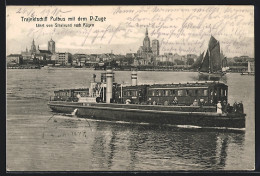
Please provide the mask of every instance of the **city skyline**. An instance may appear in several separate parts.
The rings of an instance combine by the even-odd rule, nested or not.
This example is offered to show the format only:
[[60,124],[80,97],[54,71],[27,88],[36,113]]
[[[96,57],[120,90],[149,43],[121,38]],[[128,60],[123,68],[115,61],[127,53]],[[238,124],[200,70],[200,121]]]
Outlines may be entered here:
[[[19,53],[27,48],[30,44],[33,38],[37,41],[37,45],[41,48],[48,49],[47,42],[51,37],[56,43],[56,52],[65,52],[91,54],[112,53],[117,54],[136,53],[143,40],[146,27],[149,31],[149,36],[152,40],[157,39],[160,44],[160,54],[169,53],[178,53],[179,55],[194,54],[198,55],[206,49],[211,35],[220,41],[220,45],[223,52],[227,57],[232,57],[244,55],[254,57],[254,28],[253,7],[248,6],[244,11],[239,7],[232,7],[233,11],[236,9],[236,13],[231,13],[226,15],[236,15],[232,17],[233,27],[231,21],[224,18],[226,16],[220,16],[217,12],[228,11],[228,7],[212,6],[199,6],[204,11],[200,13],[204,18],[202,22],[198,17],[195,7],[172,7],[179,12],[171,13],[166,13],[167,6],[145,6],[142,13],[126,13],[132,6],[107,7],[106,13],[99,8],[93,13],[89,7],[83,7],[93,15],[105,16],[108,21],[100,22],[92,22],[95,26],[91,28],[78,28],[74,27],[70,28],[59,28],[35,27],[35,22],[23,22],[20,20],[21,16],[30,16],[29,10],[34,11],[34,15],[38,17],[43,16],[52,16],[44,11],[45,7],[36,8],[25,6],[23,10],[29,13],[17,13],[18,7],[11,7],[7,8],[7,19],[6,24],[7,34],[6,38],[7,46],[6,54]],[[78,17],[89,16],[77,7],[69,7],[52,6],[50,10],[59,9],[68,13],[61,13],[57,15],[65,18],[73,16]],[[199,30],[203,33],[196,33],[198,24],[202,26]],[[150,10],[154,13],[151,18],[149,15]],[[211,19],[217,15],[219,19]],[[185,13],[179,10],[190,11]],[[57,23],[50,20],[49,23]],[[69,23],[67,21],[58,23]],[[141,10],[137,8],[135,11]],[[244,15],[242,19],[241,14]]]

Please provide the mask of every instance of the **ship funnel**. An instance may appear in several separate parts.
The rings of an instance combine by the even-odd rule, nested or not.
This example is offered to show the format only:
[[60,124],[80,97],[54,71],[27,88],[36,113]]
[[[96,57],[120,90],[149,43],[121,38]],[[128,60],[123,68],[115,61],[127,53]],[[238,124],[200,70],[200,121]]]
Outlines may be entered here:
[[112,98],[113,81],[113,73],[112,68],[108,67],[106,71],[106,103],[110,103],[110,102]]
[[137,86],[137,71],[132,71],[131,75],[132,85],[133,86]]

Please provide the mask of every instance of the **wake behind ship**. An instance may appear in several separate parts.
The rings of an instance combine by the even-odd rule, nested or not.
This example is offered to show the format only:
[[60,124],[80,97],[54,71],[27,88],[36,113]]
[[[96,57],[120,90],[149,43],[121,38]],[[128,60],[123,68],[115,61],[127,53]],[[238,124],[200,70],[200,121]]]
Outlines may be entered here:
[[228,102],[228,86],[223,83],[210,81],[206,82],[195,82],[189,83],[167,84],[137,85],[137,72],[133,71],[131,75],[132,85],[126,86],[115,82],[115,75],[110,67],[105,73],[101,73],[101,82],[95,82],[96,75],[93,75],[90,88],[78,89],[73,89],[59,90],[54,92],[55,95],[48,104],[51,109],[55,112],[66,113],[74,113],[78,117],[93,118],[93,119],[117,121],[136,122],[146,122],[156,124],[186,125],[204,127],[239,128],[245,128],[245,116],[242,103],[235,103],[232,107]]

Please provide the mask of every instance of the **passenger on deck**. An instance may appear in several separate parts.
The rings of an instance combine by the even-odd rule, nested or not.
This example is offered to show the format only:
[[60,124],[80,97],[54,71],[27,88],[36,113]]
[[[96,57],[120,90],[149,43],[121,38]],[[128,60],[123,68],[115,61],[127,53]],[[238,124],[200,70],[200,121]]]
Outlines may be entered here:
[[225,114],[227,111],[227,104],[225,100],[224,99],[222,107],[222,110]]
[[177,97],[175,97],[172,103],[174,104],[172,105],[177,105],[178,104],[178,100]]
[[227,107],[228,108],[226,108],[228,113],[231,113],[233,110],[233,106],[232,108],[228,102]]
[[222,114],[222,108],[221,101],[218,101],[217,106],[217,112],[218,114]]
[[126,101],[126,104],[130,104],[131,102],[130,98],[129,100],[128,98]]
[[234,112],[237,112],[237,107],[238,109],[237,104],[237,103],[236,101],[233,105],[233,108]]
[[164,103],[164,106],[168,106],[168,102],[167,99]]
[[238,102],[237,108],[238,106],[237,111],[240,113],[244,113],[243,109],[243,105],[241,101],[239,104]]
[[240,105],[241,111],[241,113],[244,113],[244,109],[242,101],[241,102],[241,107]]
[[200,99],[199,104],[200,106],[204,106],[205,104],[204,99]]
[[157,104],[156,101],[153,101],[153,105],[156,105]]
[[192,105],[193,106],[198,106],[199,105],[197,100],[195,99]]

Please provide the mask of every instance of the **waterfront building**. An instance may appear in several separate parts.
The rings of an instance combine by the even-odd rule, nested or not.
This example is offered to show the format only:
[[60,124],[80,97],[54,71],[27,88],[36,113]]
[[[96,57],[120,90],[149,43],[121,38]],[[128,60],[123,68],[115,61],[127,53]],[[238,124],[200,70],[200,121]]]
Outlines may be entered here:
[[36,53],[36,46],[34,40],[34,38],[31,45],[31,48],[30,53],[32,54]]
[[48,51],[50,51],[53,55],[55,52],[55,41],[52,40],[52,37],[50,41],[48,41]]
[[39,47],[39,45],[35,54],[35,57],[39,59],[40,60],[51,60],[52,53],[48,50],[41,50]]
[[20,54],[11,54],[7,56],[6,59],[6,63],[9,64],[21,64],[23,60],[22,59],[22,55]]
[[56,58],[55,59],[55,63],[58,64],[63,65],[61,66],[70,65],[72,64],[72,54],[67,52],[59,52],[55,54]]
[[156,57],[156,61],[159,62],[166,62],[168,58],[166,58],[168,57],[164,55],[160,55]]
[[144,63],[150,63],[152,62],[153,54],[152,49],[150,45],[150,39],[148,35],[148,30],[146,27],[145,37],[143,41],[143,46],[140,46],[139,50],[137,52],[137,56],[142,58],[146,60]]
[[153,40],[152,41],[152,52],[154,56],[158,56],[159,54],[159,41],[155,39]]
[[89,61],[90,58],[89,58],[87,54],[74,54],[72,57],[72,65],[77,66],[85,66],[86,62]]
[[21,54],[24,61],[27,61],[35,59],[42,60],[51,60],[52,55],[55,53],[55,42],[51,39],[48,43],[48,50],[44,50],[40,49],[39,44],[37,48],[36,49],[36,45],[34,39],[33,40],[29,52],[26,46],[26,51],[22,51]]
[[126,58],[135,58],[136,56],[136,54],[134,53],[127,53],[126,56]]
[[23,51],[21,52],[22,58],[24,61],[31,60],[32,58],[32,56],[31,52],[28,51],[27,47],[26,46],[26,51]]
[[255,62],[252,62],[248,61],[248,72],[255,72]]
[[135,66],[139,66],[139,63],[136,57],[133,62],[132,66],[137,67]]
[[146,27],[146,30],[145,37],[143,41],[143,45],[142,49],[144,53],[151,53],[152,51],[150,45],[150,39],[148,35],[148,30]]

